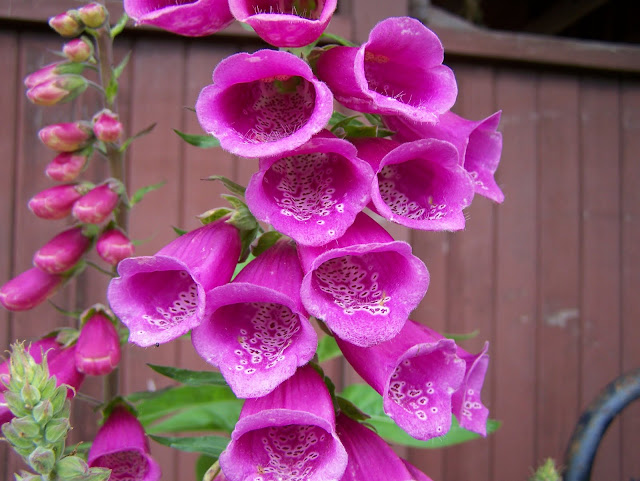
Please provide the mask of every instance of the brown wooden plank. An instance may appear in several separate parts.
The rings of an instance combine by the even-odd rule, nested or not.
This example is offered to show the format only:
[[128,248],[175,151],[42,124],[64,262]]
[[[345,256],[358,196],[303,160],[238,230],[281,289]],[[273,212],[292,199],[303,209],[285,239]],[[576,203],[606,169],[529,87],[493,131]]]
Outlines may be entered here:
[[[621,242],[621,287],[622,369],[626,372],[640,366],[640,350],[638,350],[638,339],[640,339],[640,303],[637,295],[640,290],[640,208],[640,164],[638,160],[640,156],[640,85],[631,79],[627,79],[622,82],[621,95],[621,126],[622,130],[621,141],[621,217],[622,221]],[[634,402],[622,414],[622,437],[621,441],[622,467],[621,479],[636,479],[640,477],[640,459],[637,448],[640,444],[640,403]]]
[[[582,307],[583,317],[581,383],[581,409],[585,408],[604,386],[620,374],[620,213],[620,170],[619,141],[620,137],[618,84],[616,79],[582,79],[580,93],[580,120],[582,175],[582,230],[583,234],[582,263]],[[599,447],[592,475],[593,479],[620,479],[620,424],[611,425]]]
[[537,444],[536,457],[537,462],[548,456],[561,459],[578,412],[580,385],[580,334],[581,330],[580,291],[580,180],[578,157],[578,105],[577,82],[573,77],[543,74],[538,85],[538,111],[539,119],[538,142],[539,183],[538,202],[539,242],[537,362],[536,411],[537,427],[536,440]]
[[497,178],[505,193],[505,202],[496,208],[497,222],[496,245],[497,255],[495,327],[490,351],[495,375],[491,417],[498,419],[504,423],[492,439],[493,480],[527,479],[535,462],[535,342],[537,250],[536,241],[536,200],[538,183],[536,164],[536,81],[527,71],[502,70],[496,75],[496,106],[503,110],[501,129],[503,136],[503,152]]
[[[462,347],[470,352],[478,352],[486,340],[492,339],[494,310],[493,297],[495,264],[494,257],[494,207],[492,202],[480,196],[476,196],[471,207],[466,212],[467,221],[465,230],[451,234],[451,254],[449,258],[448,293],[448,313],[447,328],[449,332],[462,333],[478,330],[479,334],[476,338],[459,343]],[[480,119],[494,112],[494,76],[491,68],[476,66],[454,65],[459,91],[455,109],[458,114],[471,119]],[[445,458],[445,480],[473,479],[478,481],[491,479],[490,464],[490,439],[485,439],[446,449]],[[482,394],[484,404],[491,407],[492,365],[490,365]]]

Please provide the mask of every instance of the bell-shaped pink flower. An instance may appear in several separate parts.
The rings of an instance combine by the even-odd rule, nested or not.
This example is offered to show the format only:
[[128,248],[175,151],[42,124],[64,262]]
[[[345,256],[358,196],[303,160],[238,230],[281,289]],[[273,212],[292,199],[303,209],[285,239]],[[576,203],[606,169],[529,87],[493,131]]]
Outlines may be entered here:
[[434,33],[417,20],[409,17],[392,17],[382,21],[371,30],[368,41],[360,47],[337,47],[329,49],[320,56],[316,70],[319,78],[328,84],[337,100],[347,107],[361,112],[400,115],[422,122],[437,122],[437,115],[450,109],[457,97],[457,87],[453,71],[442,64],[444,52],[441,42]]
[[303,47],[317,40],[326,28],[337,6],[337,0],[287,0],[283,1],[245,0],[229,0],[230,11],[236,19],[251,26],[263,40],[277,47]]
[[93,134],[90,123],[83,121],[55,124],[44,127],[38,133],[39,138],[47,147],[60,152],[72,152],[85,147],[93,141]]
[[[44,355],[46,355],[47,363],[49,369],[50,375],[56,377],[56,385],[65,384],[71,388],[67,393],[68,398],[73,397],[84,381],[85,376],[76,369],[73,361],[73,357],[75,352],[75,346],[65,348],[55,340],[55,337],[46,337],[32,343],[26,348],[27,352],[31,355],[37,364],[41,363]],[[14,416],[6,405],[2,405],[5,401],[3,393],[7,390],[7,385],[10,378],[10,361],[7,360],[0,364],[0,426],[6,422],[10,421]]]
[[93,131],[97,139],[106,142],[117,142],[123,131],[123,125],[118,119],[118,115],[105,108],[92,118]]
[[106,262],[114,266],[124,259],[133,256],[135,250],[135,246],[123,232],[118,229],[110,229],[101,234],[96,244],[96,250],[99,256]]
[[435,139],[423,139],[401,144],[387,139],[372,138],[353,141],[357,147],[359,157],[368,162],[377,174],[372,186],[371,199],[376,212],[386,219],[414,229],[431,230],[462,230],[466,224],[463,209],[469,206],[474,194],[474,187],[471,177],[462,166],[456,149],[451,143]]
[[237,229],[222,219],[180,236],[152,256],[132,257],[123,260],[118,266],[119,277],[110,282],[107,296],[112,309],[117,316],[130,330],[129,342],[145,347],[158,343],[165,343],[184,334],[201,323],[208,315],[206,293],[215,287],[227,283],[233,274],[241,249],[240,239]]
[[207,305],[212,313],[193,329],[191,336],[194,347],[201,357],[218,368],[238,398],[252,398],[266,395],[295,373],[297,368],[309,362],[314,356],[317,346],[317,336],[302,305],[299,291],[302,278],[302,272],[294,245],[287,239],[282,239],[244,267],[231,283],[213,289],[207,296]]
[[66,184],[64,185],[58,185],[40,192],[30,199],[28,203],[29,209],[37,216],[44,219],[51,220],[61,219],[69,215],[75,202],[88,192],[87,186],[82,184]]
[[74,181],[82,171],[87,163],[88,159],[87,155],[79,153],[64,152],[57,155],[47,166],[45,172],[46,175],[53,180],[64,182]]
[[406,432],[417,439],[424,440],[443,435],[450,429],[452,410],[452,394],[462,386],[465,374],[465,362],[457,354],[457,346],[453,340],[432,336],[414,321],[408,321],[398,335],[392,339],[379,345],[366,348],[356,346],[340,339],[336,339],[346,359],[364,380],[383,396],[384,411]]
[[0,287],[0,305],[11,311],[19,311],[30,310],[43,302],[53,295],[66,279],[62,275],[50,274],[35,267],[23,272]]
[[75,10],[70,10],[50,18],[48,22],[50,27],[63,37],[73,37],[78,35],[83,32],[84,26],[77,13]]
[[475,193],[481,195],[499,203],[503,202],[504,195],[495,180],[494,175],[498,167],[502,150],[502,134],[497,131],[501,115],[500,111],[480,121],[473,121],[465,119],[451,112],[447,112],[441,115],[436,124],[414,122],[397,116],[385,116],[384,121],[390,129],[396,132],[394,139],[403,142],[427,138],[433,138],[451,142],[457,149],[460,155],[462,165],[472,178],[474,182]]
[[34,265],[40,269],[51,274],[60,274],[74,267],[89,247],[92,239],[84,235],[82,227],[76,227],[64,231],[57,235],[48,242],[35,253],[33,259]]
[[260,220],[270,224],[277,230],[291,237],[299,243],[305,245],[322,245],[341,237],[370,199],[370,186],[374,173],[367,163],[357,158],[357,152],[350,142],[331,136],[318,135],[299,148],[280,157],[260,159],[260,170],[252,176],[246,191],[246,199],[251,212]]
[[42,106],[52,106],[61,103],[67,102],[72,100],[85,91],[88,86],[88,82],[83,76],[79,75],[68,74],[54,77],[37,84],[26,92],[27,97],[32,103]]
[[159,465],[150,455],[149,443],[142,426],[135,416],[124,406],[120,405],[115,407],[97,433],[88,455],[88,463],[90,467],[98,467],[107,468],[112,470],[110,479],[115,480],[140,481],[158,481],[161,477],[161,469]]
[[79,221],[85,223],[98,224],[103,222],[109,218],[116,207],[120,199],[119,186],[116,182],[107,182],[94,188],[88,192],[72,205],[72,215]]
[[298,370],[294,376],[285,381],[272,392],[264,397],[246,400],[228,446],[220,456],[220,465],[228,481],[264,480],[337,481],[343,475],[347,462],[347,455],[335,431],[335,415],[331,397],[320,375],[309,365]]
[[409,471],[403,462],[388,444],[377,434],[371,429],[351,419],[342,412],[336,418],[336,430],[348,456],[348,463],[344,474],[340,481],[355,481],[374,480],[397,481],[407,481],[415,479]]
[[49,64],[30,74],[24,78],[24,85],[29,89],[39,84],[65,74],[79,74],[83,72],[84,65],[60,61]]
[[82,327],[76,346],[75,355],[75,362],[76,366],[79,371],[89,375],[96,376],[106,375],[115,369],[120,361],[121,352],[118,334],[112,322],[107,316],[100,312],[95,312]]
[[299,254],[305,275],[301,289],[301,297],[307,311],[324,322],[340,338],[360,346],[371,346],[392,338],[399,332],[411,312],[418,304],[426,292],[429,284],[429,274],[423,262],[411,253],[411,246],[405,242],[395,241],[379,224],[362,212],[341,238],[320,247],[299,246]]
[[106,9],[102,4],[94,2],[84,5],[77,9],[78,18],[89,28],[98,28],[103,25],[108,17],[108,13]]
[[237,155],[248,157],[270,157],[298,148],[327,125],[333,110],[333,98],[327,86],[315,78],[309,66],[304,61],[292,54],[282,51],[260,50],[252,54],[241,53],[230,56],[220,62],[213,72],[213,83],[202,90],[196,103],[196,113],[203,129],[217,138],[223,148]]
[[196,37],[210,35],[228,26],[233,20],[229,7],[228,0],[124,0],[124,7],[127,14],[136,21],[136,25],[152,25],[180,35]]
[[94,49],[93,45],[90,40],[84,37],[80,38],[74,39],[66,43],[63,47],[63,54],[72,62],[85,62],[93,55]]

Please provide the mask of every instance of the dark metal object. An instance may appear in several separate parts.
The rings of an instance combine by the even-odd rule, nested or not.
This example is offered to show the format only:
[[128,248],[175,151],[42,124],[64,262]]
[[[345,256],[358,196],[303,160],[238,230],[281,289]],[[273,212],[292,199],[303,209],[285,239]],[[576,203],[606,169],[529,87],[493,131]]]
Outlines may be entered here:
[[581,416],[570,440],[565,457],[565,463],[566,468],[563,474],[563,481],[588,481],[591,475],[591,471],[596,452],[602,438],[613,419],[629,404],[640,397],[640,367],[617,378],[604,388],[602,392],[594,399],[587,409]]

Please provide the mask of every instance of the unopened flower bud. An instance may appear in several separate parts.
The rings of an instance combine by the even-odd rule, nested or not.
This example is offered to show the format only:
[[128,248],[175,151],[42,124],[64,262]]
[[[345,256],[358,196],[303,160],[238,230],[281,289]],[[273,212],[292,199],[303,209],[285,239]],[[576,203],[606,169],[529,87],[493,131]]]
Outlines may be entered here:
[[56,472],[60,480],[61,479],[83,479],[82,476],[87,476],[89,469],[89,467],[85,461],[76,456],[68,456],[59,460],[56,464]]
[[29,465],[37,472],[44,475],[52,472],[56,462],[56,454],[50,449],[38,446],[31,454],[28,458]]
[[99,224],[106,220],[111,214],[117,205],[120,197],[119,192],[116,191],[117,186],[112,183],[108,182],[94,188],[86,194],[73,205],[72,214],[77,220],[84,223]]
[[94,135],[100,140],[104,142],[116,142],[121,136],[123,129],[123,125],[118,119],[119,116],[107,109],[104,109],[94,116],[92,122]]
[[52,403],[45,397],[43,392],[43,399],[34,407],[32,412],[33,418],[39,425],[43,426],[49,422],[54,413]]
[[78,13],[81,20],[87,27],[94,28],[98,28],[103,25],[106,20],[108,15],[107,11],[104,6],[98,3],[91,3],[77,9]]
[[64,45],[63,50],[64,55],[72,62],[78,63],[87,61],[93,55],[94,49],[92,42],[87,38],[83,36],[83,37],[71,40]]
[[33,261],[34,265],[40,269],[51,274],[60,274],[72,268],[82,257],[91,244],[91,239],[84,235],[81,227],[76,227],[62,232],[54,237],[42,247],[34,254]]
[[66,184],[62,185],[58,185],[40,192],[30,199],[28,206],[31,211],[37,216],[44,219],[53,220],[62,219],[71,213],[73,204],[83,196],[88,190],[87,186],[82,184]]
[[61,75],[72,74],[81,74],[83,71],[85,66],[83,64],[68,62],[55,62],[45,66],[38,70],[26,76],[24,80],[24,86],[30,89],[41,83]]
[[40,426],[29,416],[25,416],[18,418],[14,418],[11,422],[15,430],[20,436],[24,437],[33,438],[37,436],[40,432]]
[[31,384],[25,384],[21,391],[21,396],[24,403],[27,407],[33,407],[40,402],[41,396],[39,390]]
[[79,35],[84,30],[84,26],[76,10],[70,10],[66,12],[50,18],[48,22],[51,28],[55,30],[59,34],[64,37],[73,37]]
[[2,425],[2,434],[13,446],[17,448],[27,449],[30,453],[34,446],[33,442],[29,439],[27,439],[16,430],[12,423],[7,422]]
[[64,277],[44,272],[37,268],[31,268],[5,283],[0,289],[0,305],[9,310],[14,311],[22,311],[32,309],[54,294],[57,289],[64,281]]
[[26,94],[29,100],[36,105],[45,106],[52,106],[61,103],[67,102],[72,100],[85,91],[88,85],[87,79],[80,75],[62,75],[50,79],[38,84],[27,91]]
[[47,176],[53,180],[64,182],[68,182],[77,178],[84,168],[88,160],[88,155],[80,153],[63,152],[56,156],[47,166],[45,172]]
[[108,374],[118,365],[121,355],[119,339],[118,333],[110,319],[101,313],[95,313],[85,324],[82,328],[76,347],[75,358],[76,366],[79,371],[89,375],[99,376]]
[[56,442],[63,438],[66,435],[70,428],[70,424],[68,419],[62,417],[56,418],[48,422],[45,428],[45,439],[52,443]]
[[111,229],[106,231],[101,235],[96,244],[96,249],[99,256],[106,262],[114,266],[124,259],[133,256],[135,248],[133,244],[126,235],[117,229]]
[[90,144],[93,139],[93,133],[90,124],[84,121],[75,121],[77,122],[62,123],[50,125],[43,128],[38,132],[38,136],[47,147],[60,152],[72,152],[85,147]]

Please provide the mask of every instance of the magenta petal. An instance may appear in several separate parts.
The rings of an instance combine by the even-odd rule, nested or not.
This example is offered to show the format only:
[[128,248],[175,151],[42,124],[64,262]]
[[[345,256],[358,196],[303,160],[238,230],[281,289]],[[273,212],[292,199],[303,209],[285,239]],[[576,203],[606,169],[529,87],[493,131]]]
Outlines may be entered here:
[[[229,0],[229,5],[232,13],[236,19],[251,26],[262,39],[277,47],[302,47],[311,43],[318,39],[327,26],[337,6],[337,0],[323,0],[311,2],[303,0],[268,1],[262,0]],[[314,3],[315,8],[308,7]]]
[[246,191],[246,200],[251,211],[258,219],[270,224],[277,230],[291,237],[302,245],[322,245],[342,236],[369,201],[369,194],[373,171],[366,163],[356,157],[356,151],[352,144],[342,139],[317,136],[301,147],[280,157],[261,159],[259,171],[251,178]]
[[250,480],[275,481],[286,479],[305,481],[339,481],[347,464],[347,455],[335,431],[335,416],[330,395],[321,377],[313,368],[306,366],[298,370],[295,375],[287,380],[266,396],[245,401],[239,420],[235,427],[230,444],[220,457],[220,465],[228,481],[246,481]]
[[373,480],[396,481],[410,481],[412,477],[402,461],[388,444],[378,435],[374,431],[351,419],[344,414],[338,414],[336,430],[348,456],[348,464],[341,481],[358,481]]
[[230,56],[218,64],[213,73],[213,83],[202,90],[196,104],[196,113],[203,129],[220,140],[221,147],[239,156],[250,157],[274,156],[301,146],[326,125],[333,111],[333,98],[328,88],[314,77],[309,66],[300,58],[283,51],[261,50],[252,54],[242,53]]
[[368,383],[382,395],[384,410],[402,429],[415,438],[425,440],[445,434],[450,428],[452,409],[452,395],[462,384],[465,371],[465,362],[456,355],[457,347],[454,341],[431,336],[413,321],[408,321],[398,335],[391,340],[368,348],[362,348],[337,339],[339,345],[347,360],[362,377]]
[[48,242],[35,253],[33,259],[34,265],[40,269],[51,274],[60,274],[72,268],[82,257],[91,244],[91,239],[83,234],[81,226],[64,231],[57,235]]
[[340,239],[320,247],[299,246],[299,253],[305,273],[301,289],[302,300],[308,312],[320,319],[339,337],[358,346],[370,346],[393,338],[400,330],[411,312],[418,304],[426,292],[429,282],[429,275],[426,267],[420,259],[412,255],[410,244],[394,241],[388,233],[372,219],[362,212],[357,217],[354,223]]
[[327,83],[338,101],[349,108],[363,112],[398,115],[422,122],[436,122],[438,114],[447,111],[454,104],[457,94],[457,87],[453,72],[442,64],[444,53],[442,45],[436,35],[417,20],[407,17],[391,17],[377,24],[370,33],[369,40],[359,48],[351,47],[336,47],[325,52],[318,60],[317,69],[319,78]]
[[162,249],[155,256],[131,257],[123,260],[118,267],[119,277],[112,280],[108,289],[108,297],[112,310],[130,330],[129,342],[145,347],[158,343],[164,343],[181,336],[200,323],[206,312],[206,292],[229,281],[232,275],[240,253],[240,242],[238,231],[232,226],[220,220],[180,236]]
[[295,373],[297,368],[309,362],[315,353],[317,345],[317,336],[308,319],[300,300],[299,289],[302,273],[294,246],[285,241],[280,241],[246,266],[231,283],[212,290],[208,295],[207,304],[212,314],[191,332],[193,344],[199,355],[208,362],[218,367],[235,394],[241,398],[252,398],[266,395]]
[[183,36],[203,36],[212,34],[228,26],[233,20],[227,0],[124,0],[124,6],[126,13],[140,25],[152,25]]
[[63,276],[55,274],[49,274],[35,267],[20,274],[0,287],[0,305],[11,311],[22,311],[31,309],[40,304],[53,295],[66,279]]
[[128,411],[124,406],[116,406],[96,435],[88,455],[88,464],[92,467],[100,467],[112,469],[111,479],[120,479],[130,481],[158,481],[161,476],[161,470],[156,461],[151,457],[148,442],[142,426],[133,414]]
[[75,364],[78,370],[89,375],[96,376],[106,375],[114,370],[117,366],[121,357],[121,352],[119,339],[119,335],[110,319],[101,313],[95,313],[83,326],[76,345],[75,358]]
[[[372,201],[378,214],[387,219],[413,229],[430,230],[462,230],[466,224],[463,209],[469,206],[474,194],[474,186],[470,176],[461,165],[456,148],[451,143],[434,139],[424,139],[398,144],[392,141],[383,139],[367,139],[356,143],[359,156],[370,163],[377,171],[375,180],[372,186]],[[383,158],[379,159],[381,147],[388,152]]]

